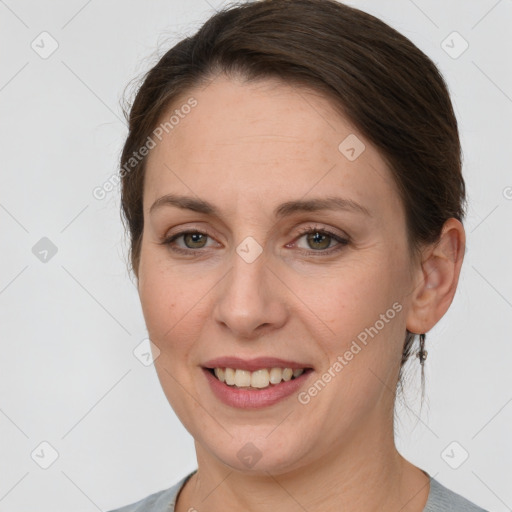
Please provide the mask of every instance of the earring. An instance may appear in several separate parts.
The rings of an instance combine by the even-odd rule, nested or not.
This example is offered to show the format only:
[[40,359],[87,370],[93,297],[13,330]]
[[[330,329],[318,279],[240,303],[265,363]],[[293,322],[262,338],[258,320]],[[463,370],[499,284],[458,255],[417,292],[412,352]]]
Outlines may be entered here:
[[425,349],[425,344],[426,334],[424,333],[419,335],[419,338],[420,348],[416,353],[416,357],[418,357],[420,361],[420,364],[423,365],[425,360],[426,360],[428,353]]

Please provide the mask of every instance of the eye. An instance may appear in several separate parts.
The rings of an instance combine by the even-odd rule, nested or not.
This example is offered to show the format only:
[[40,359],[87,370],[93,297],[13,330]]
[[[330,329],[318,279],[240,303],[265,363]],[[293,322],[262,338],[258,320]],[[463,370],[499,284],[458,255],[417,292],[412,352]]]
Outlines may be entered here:
[[[319,255],[330,254],[340,250],[349,243],[349,240],[325,228],[318,228],[313,226],[309,226],[300,230],[301,234],[297,240],[303,239],[304,237],[307,247],[302,249],[304,249],[308,255]],[[333,242],[335,243],[333,247]]]
[[[341,236],[333,232],[326,228],[320,228],[313,226],[308,226],[300,231],[300,235],[296,240],[305,239],[307,247],[299,248],[307,255],[319,256],[331,254],[340,250],[349,243],[349,239]],[[200,249],[208,248],[207,241],[213,238],[207,233],[194,229],[176,233],[164,238],[159,244],[169,246],[172,251],[187,255],[198,255],[201,253]],[[180,238],[185,246],[176,243]],[[286,245],[286,247],[293,246],[296,242]]]
[[[180,253],[189,255],[199,249],[207,247],[206,243],[208,238],[212,238],[208,234],[197,230],[189,230],[177,233],[165,238],[161,241],[161,245],[167,245],[174,251]],[[182,239],[186,247],[181,247],[175,243],[178,239]]]

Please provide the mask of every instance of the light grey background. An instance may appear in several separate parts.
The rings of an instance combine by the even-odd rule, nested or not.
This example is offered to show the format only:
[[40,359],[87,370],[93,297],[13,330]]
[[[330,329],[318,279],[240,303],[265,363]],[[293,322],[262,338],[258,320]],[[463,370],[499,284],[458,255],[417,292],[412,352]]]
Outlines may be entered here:
[[[144,353],[146,332],[136,290],[126,269],[126,244],[120,220],[118,188],[99,201],[91,193],[117,172],[116,165],[126,131],[119,104],[126,83],[148,69],[163,52],[182,37],[195,31],[223,2],[200,0],[177,1],[63,0],[49,2],[0,0],[0,41],[1,45],[0,98],[1,183],[0,188],[1,255],[0,286],[0,511],[19,512],[27,510],[93,512],[132,502],[169,486],[196,467],[192,439],[179,422],[163,395],[153,366],[144,366],[132,351],[141,344]],[[510,68],[512,1],[370,0],[350,3],[383,19],[415,42],[438,64],[450,87],[460,125],[470,206],[466,224],[468,247],[457,294],[449,312],[427,337],[428,347],[426,401],[420,415],[419,364],[410,367],[407,406],[400,406],[396,439],[401,453],[447,486],[492,511],[512,510],[512,413],[511,358],[512,279],[510,270],[512,201],[511,149],[512,117],[512,74]],[[55,256],[36,243],[45,236],[58,248]],[[59,46],[47,59],[40,56],[51,49],[55,39]],[[470,46],[456,58],[466,43]]]

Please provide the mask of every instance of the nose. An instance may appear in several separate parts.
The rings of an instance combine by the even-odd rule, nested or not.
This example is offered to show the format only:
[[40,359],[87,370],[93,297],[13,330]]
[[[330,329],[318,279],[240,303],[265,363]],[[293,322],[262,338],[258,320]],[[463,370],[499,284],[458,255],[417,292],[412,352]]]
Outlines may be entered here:
[[232,337],[249,340],[258,338],[282,327],[286,322],[288,314],[285,295],[285,287],[275,274],[266,260],[264,253],[260,254],[254,261],[248,262],[235,251],[232,258],[233,263],[230,270],[215,291],[214,320],[230,331]]

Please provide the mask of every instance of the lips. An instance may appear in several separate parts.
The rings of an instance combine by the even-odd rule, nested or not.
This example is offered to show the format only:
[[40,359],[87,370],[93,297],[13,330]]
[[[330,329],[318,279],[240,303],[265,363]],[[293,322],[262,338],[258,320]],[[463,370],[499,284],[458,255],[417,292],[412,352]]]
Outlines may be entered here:
[[313,368],[307,363],[305,363],[277,358],[269,357],[261,357],[250,359],[243,359],[236,357],[220,357],[207,361],[202,365],[204,368],[212,370],[216,368],[230,368],[244,370],[252,372],[262,369],[269,368],[291,368],[292,370],[305,369]]
[[271,406],[295,394],[310,378],[314,370],[308,363],[271,357],[262,357],[246,359],[231,356],[217,358],[207,361],[202,365],[202,369],[211,390],[218,399],[225,404],[236,408],[251,409]]
[[304,372],[296,378],[260,389],[249,387],[244,387],[230,386],[216,378],[210,369],[204,368],[202,370],[211,391],[218,400],[228,406],[240,409],[254,409],[268,407],[290,398],[298,393],[301,387],[305,386],[313,372],[310,370]]

